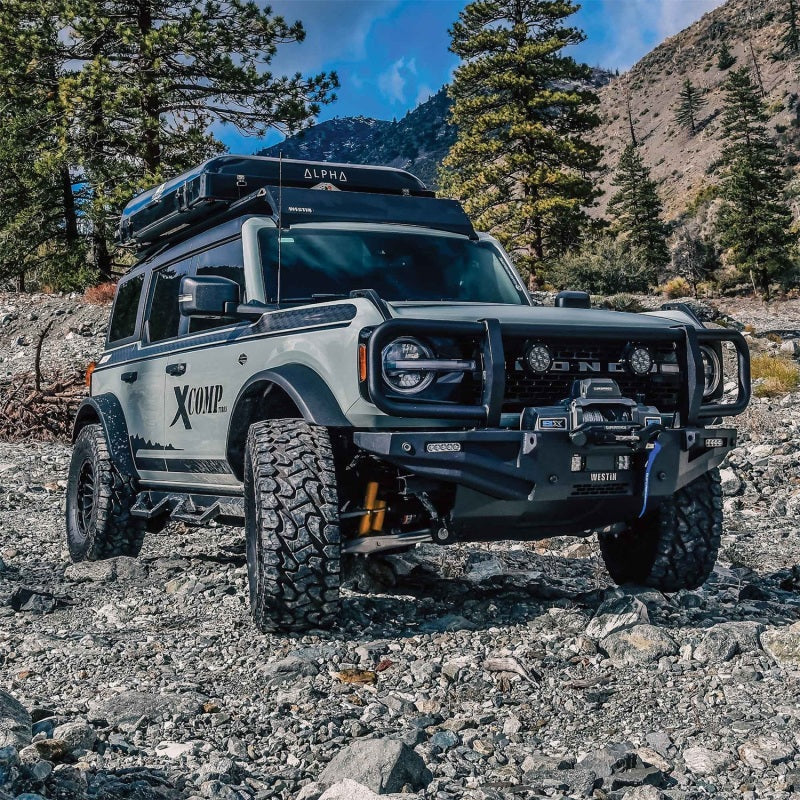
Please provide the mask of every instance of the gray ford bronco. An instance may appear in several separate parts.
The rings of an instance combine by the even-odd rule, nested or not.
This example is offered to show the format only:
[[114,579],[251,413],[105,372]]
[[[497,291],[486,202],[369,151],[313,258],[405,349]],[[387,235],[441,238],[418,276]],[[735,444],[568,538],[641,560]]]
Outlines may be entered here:
[[714,567],[723,522],[718,466],[736,443],[736,431],[719,422],[744,410],[749,400],[749,356],[743,337],[727,329],[708,329],[683,305],[641,315],[591,309],[585,292],[561,292],[552,307],[535,306],[506,253],[492,237],[476,233],[457,201],[436,198],[415,176],[395,169],[223,155],[133,199],[121,216],[120,239],[137,251],[139,262],[118,284],[104,353],[90,375],[90,393],[76,415],[66,514],[68,548],[74,561],[138,554],[146,531],[158,531],[169,522],[245,524],[251,613],[260,629],[289,631],[332,626],[340,608],[340,558],[396,551],[424,542],[533,540],[556,535],[599,536],[601,552],[613,580],[648,585],[667,592],[700,586]]

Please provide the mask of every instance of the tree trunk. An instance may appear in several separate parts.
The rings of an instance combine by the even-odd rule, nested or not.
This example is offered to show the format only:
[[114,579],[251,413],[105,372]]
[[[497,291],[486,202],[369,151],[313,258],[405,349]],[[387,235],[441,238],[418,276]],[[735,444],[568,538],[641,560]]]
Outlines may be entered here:
[[151,0],[138,0],[137,23],[140,36],[141,60],[142,101],[141,105],[143,129],[143,159],[146,170],[152,174],[157,172],[161,164],[159,97],[155,84],[155,73],[151,55],[148,51],[146,42],[153,26]]
[[68,246],[72,246],[77,243],[79,236],[74,194],[72,188],[72,180],[69,172],[69,168],[65,166],[61,170],[65,227],[65,239]]
[[25,293],[25,274],[26,273],[22,272],[17,275],[16,282],[16,291],[19,293]]
[[105,235],[104,227],[96,223],[92,235],[92,248],[94,265],[103,281],[108,281],[113,280],[112,269],[112,261]]

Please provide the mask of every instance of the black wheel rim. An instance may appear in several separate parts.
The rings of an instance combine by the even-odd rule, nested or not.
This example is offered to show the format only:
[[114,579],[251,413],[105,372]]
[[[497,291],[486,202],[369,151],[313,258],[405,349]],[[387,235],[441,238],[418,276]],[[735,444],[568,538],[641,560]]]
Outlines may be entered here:
[[81,468],[78,480],[77,491],[77,523],[81,534],[85,537],[88,533],[95,504],[95,474],[91,463],[86,461]]

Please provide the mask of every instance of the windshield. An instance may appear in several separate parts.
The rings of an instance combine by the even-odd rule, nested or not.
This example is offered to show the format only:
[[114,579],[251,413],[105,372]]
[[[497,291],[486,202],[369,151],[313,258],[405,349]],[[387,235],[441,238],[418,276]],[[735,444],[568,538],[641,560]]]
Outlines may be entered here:
[[[516,287],[496,248],[490,243],[431,233],[378,230],[349,230],[314,228],[296,228],[281,232],[280,303],[307,302],[348,296],[351,290],[373,288],[386,301],[451,301],[512,304],[527,304],[525,297]],[[278,293],[278,231],[272,227],[259,230],[259,241],[268,302],[276,302]]]

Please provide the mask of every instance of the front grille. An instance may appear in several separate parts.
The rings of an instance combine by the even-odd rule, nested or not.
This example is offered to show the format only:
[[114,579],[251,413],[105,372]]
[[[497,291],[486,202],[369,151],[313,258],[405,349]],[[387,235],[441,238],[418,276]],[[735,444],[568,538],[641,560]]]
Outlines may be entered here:
[[602,484],[592,483],[590,484],[575,484],[571,492],[572,496],[593,496],[624,495],[629,493],[629,486],[624,483],[616,483]]
[[[506,382],[503,408],[504,412],[518,412],[527,407],[556,405],[568,397],[574,381],[587,378],[610,378],[616,381],[625,397],[636,400],[641,398],[644,404],[657,407],[661,412],[670,413],[678,411],[681,377],[676,371],[666,374],[655,372],[640,377],[629,371],[609,371],[608,364],[621,364],[627,342],[619,340],[589,344],[543,339],[542,343],[548,346],[555,362],[569,365],[565,371],[550,371],[544,374],[536,374],[523,366],[523,356],[527,340],[514,337],[504,337],[503,341],[506,359]],[[674,371],[678,362],[674,343],[650,345],[656,364],[669,364]]]

